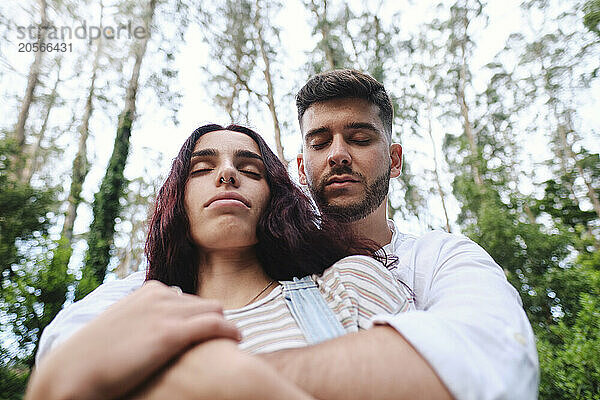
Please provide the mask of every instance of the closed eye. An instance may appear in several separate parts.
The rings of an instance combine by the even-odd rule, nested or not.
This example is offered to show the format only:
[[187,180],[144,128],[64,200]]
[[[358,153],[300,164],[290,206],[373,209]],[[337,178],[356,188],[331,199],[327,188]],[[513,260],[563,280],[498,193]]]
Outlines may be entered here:
[[198,169],[191,172],[190,175],[200,175],[209,172],[213,170],[212,168],[201,168],[203,169]]
[[262,178],[262,176],[260,173],[249,170],[241,170],[239,171],[251,177],[256,178]]
[[310,144],[310,146],[311,148],[316,150],[324,148],[328,143],[328,141],[327,141],[320,143]]

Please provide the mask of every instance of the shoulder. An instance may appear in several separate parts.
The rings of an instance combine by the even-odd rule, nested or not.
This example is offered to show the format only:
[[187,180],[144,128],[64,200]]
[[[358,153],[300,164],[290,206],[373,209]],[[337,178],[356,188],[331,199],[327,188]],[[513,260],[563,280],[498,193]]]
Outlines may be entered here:
[[336,272],[343,276],[352,275],[361,275],[365,274],[372,275],[382,275],[382,277],[392,277],[389,271],[382,263],[371,257],[360,255],[351,255],[341,259],[335,263],[324,272]]
[[432,267],[441,263],[450,258],[456,257],[467,258],[475,258],[494,262],[483,248],[470,239],[462,235],[456,234],[452,234],[442,231],[436,230],[425,233],[421,236],[407,235],[399,234],[400,239],[394,249],[395,255],[401,258],[407,263],[412,265],[426,263]]
[[368,256],[356,255],[352,255],[339,260],[330,267],[326,269],[321,277],[321,281],[330,286],[335,288],[339,283],[348,290],[364,293],[375,293],[384,292],[390,295],[404,297],[403,289],[390,270],[380,262]]

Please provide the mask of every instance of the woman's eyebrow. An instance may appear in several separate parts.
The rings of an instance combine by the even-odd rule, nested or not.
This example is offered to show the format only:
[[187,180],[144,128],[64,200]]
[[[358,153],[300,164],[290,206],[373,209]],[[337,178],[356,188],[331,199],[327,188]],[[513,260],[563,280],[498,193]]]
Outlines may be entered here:
[[236,150],[234,154],[235,159],[236,158],[245,158],[256,159],[262,161],[263,161],[263,158],[258,154],[248,150]]
[[212,148],[205,148],[207,149],[202,149],[194,152],[191,154],[191,158],[196,157],[210,156],[215,157],[218,155],[218,151],[216,149]]

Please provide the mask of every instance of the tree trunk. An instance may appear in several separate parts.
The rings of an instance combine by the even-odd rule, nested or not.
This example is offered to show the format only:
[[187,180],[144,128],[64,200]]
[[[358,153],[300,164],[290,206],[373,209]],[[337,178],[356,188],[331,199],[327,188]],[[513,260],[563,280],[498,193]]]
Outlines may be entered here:
[[[74,223],[76,216],[77,209],[81,201],[81,193],[83,184],[89,171],[89,167],[87,157],[87,141],[89,134],[89,123],[94,110],[93,106],[93,102],[95,94],[95,84],[99,67],[99,61],[102,50],[102,38],[99,38],[97,44],[92,70],[92,74],[83,116],[79,131],[80,133],[77,153],[72,166],[72,177],[68,199],[67,200],[68,204],[62,231],[62,236],[66,238],[67,244],[71,247]],[[102,10],[100,21],[102,22]]]
[[[19,113],[17,122],[15,128],[14,136],[18,153],[22,152],[25,141],[25,127],[29,114],[29,110],[33,101],[34,92],[38,82],[43,56],[46,53],[38,50],[35,54],[34,60],[30,67],[27,85]],[[39,27],[45,27],[48,25],[47,14],[47,5],[46,0],[39,0],[40,10],[40,22]],[[37,41],[38,47],[44,43],[46,30],[39,28]],[[18,172],[21,168],[17,167],[16,169]],[[16,165],[22,165],[20,161]],[[17,172],[19,178],[21,173]]]
[[438,169],[437,152],[435,147],[435,143],[432,132],[431,109],[431,102],[428,98],[428,132],[432,145],[433,152],[434,170],[434,175],[438,192],[444,212],[446,229],[448,233],[451,233],[451,229],[445,199],[445,195],[443,189],[441,185]]
[[323,49],[327,63],[330,69],[334,69],[339,67],[336,62],[330,42],[329,29],[327,17],[327,0],[323,0],[323,15],[320,15],[317,5],[314,0],[311,0],[311,10],[314,14],[322,36]]
[[466,57],[465,53],[464,42],[461,42],[461,64],[459,76],[458,96],[458,100],[461,110],[461,114],[463,118],[463,124],[465,133],[469,142],[471,157],[472,159],[470,163],[475,183],[481,188],[483,184],[477,164],[479,159],[478,147],[472,129],[469,117],[469,109],[466,102],[465,94],[466,78],[467,80],[466,71]]
[[256,13],[254,23],[258,35],[257,39],[260,51],[265,67],[263,72],[267,85],[267,103],[272,117],[275,139],[277,153],[281,161],[288,167],[288,162],[285,158],[284,154],[284,150],[281,139],[281,130],[275,106],[274,91],[271,74],[270,60],[266,50],[263,34],[262,18],[260,10],[260,0],[256,0]]
[[17,171],[20,175],[21,182],[28,185],[33,174],[37,171],[40,148],[46,132],[51,111],[53,109],[57,96],[57,88],[60,81],[60,75],[61,65],[59,62],[58,67],[57,76],[51,93],[49,99],[41,128],[37,136],[36,141],[28,150],[23,170]]
[[126,94],[124,109],[120,115],[113,151],[99,191],[95,196],[93,208],[93,220],[90,226],[87,251],[82,272],[82,278],[76,290],[75,298],[80,299],[90,292],[103,282],[110,259],[110,252],[113,244],[115,221],[120,212],[120,199],[123,193],[125,185],[125,179],[123,174],[128,155],[132,125],[135,118],[136,108],[135,104],[138,87],[141,64],[145,54],[150,35],[150,28],[156,6],[156,0],[150,0],[147,11],[144,17],[144,24],[146,35],[134,49],[134,55],[135,61]]

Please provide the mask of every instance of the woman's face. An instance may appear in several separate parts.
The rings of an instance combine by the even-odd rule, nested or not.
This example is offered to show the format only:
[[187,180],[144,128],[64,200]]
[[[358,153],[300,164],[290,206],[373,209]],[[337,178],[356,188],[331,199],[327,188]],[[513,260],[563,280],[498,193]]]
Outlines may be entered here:
[[257,243],[256,228],[259,219],[269,201],[270,191],[265,176],[265,167],[257,144],[252,138],[242,133],[223,130],[206,133],[198,139],[192,154],[188,179],[185,190],[184,204],[189,221],[191,237],[196,245],[206,250],[247,247]]

